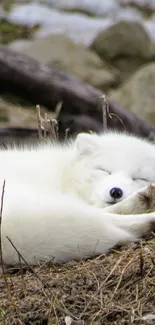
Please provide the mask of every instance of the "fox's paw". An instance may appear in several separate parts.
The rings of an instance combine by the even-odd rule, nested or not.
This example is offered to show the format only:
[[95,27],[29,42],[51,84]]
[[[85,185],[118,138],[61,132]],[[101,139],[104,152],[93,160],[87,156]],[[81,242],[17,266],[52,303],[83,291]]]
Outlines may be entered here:
[[139,191],[138,192],[138,197],[140,201],[140,202],[144,207],[146,210],[146,212],[151,212],[155,211],[155,184],[152,184],[146,187],[146,188]]

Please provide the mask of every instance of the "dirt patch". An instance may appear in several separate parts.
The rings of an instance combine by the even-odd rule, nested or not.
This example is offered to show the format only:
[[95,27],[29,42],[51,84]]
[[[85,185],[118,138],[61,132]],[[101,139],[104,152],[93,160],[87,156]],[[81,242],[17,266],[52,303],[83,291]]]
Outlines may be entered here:
[[[24,102],[25,101],[22,102],[20,98],[11,97],[12,101],[7,101],[6,102],[5,97],[0,97],[0,128],[9,127],[22,127],[22,128],[26,127],[33,128],[37,128],[37,124],[36,107],[26,103],[26,101]],[[41,107],[42,114],[44,117],[45,111],[46,113],[45,107]],[[50,118],[54,118],[54,113],[50,112],[50,114],[48,114]]]
[[22,274],[21,270],[11,275],[7,274],[6,279],[8,284],[7,287],[2,274],[0,278],[0,324],[12,325],[20,324],[53,325],[57,324],[64,325],[66,316],[70,316],[76,320],[75,324],[94,324],[92,325],[113,324],[124,325],[126,324],[153,325],[155,321],[155,259],[154,255],[155,249],[155,236],[151,240],[147,241],[144,240],[140,243],[132,244],[127,247],[114,251],[108,255],[85,261],[77,262],[70,262],[64,265],[43,266],[34,268],[36,275],[28,270]]

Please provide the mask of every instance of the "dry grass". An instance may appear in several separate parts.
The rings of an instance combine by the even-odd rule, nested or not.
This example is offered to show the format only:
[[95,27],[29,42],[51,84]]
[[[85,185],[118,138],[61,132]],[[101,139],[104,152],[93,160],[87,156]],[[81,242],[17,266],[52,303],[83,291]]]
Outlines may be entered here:
[[[12,325],[13,324],[37,324],[46,325],[65,324],[65,317],[70,316],[76,320],[75,324],[95,324],[93,325],[110,324],[146,324],[151,325],[155,324],[155,258],[154,254],[155,248],[155,238],[147,241],[143,240],[141,246],[141,243],[132,244],[125,248],[118,249],[107,255],[86,261],[76,262],[72,261],[62,266],[58,265],[35,267],[33,273],[28,270],[24,271],[20,270],[13,274],[5,275],[7,278],[7,288],[2,274],[0,278],[0,324]],[[154,320],[144,319],[147,318],[153,318],[154,313]]]

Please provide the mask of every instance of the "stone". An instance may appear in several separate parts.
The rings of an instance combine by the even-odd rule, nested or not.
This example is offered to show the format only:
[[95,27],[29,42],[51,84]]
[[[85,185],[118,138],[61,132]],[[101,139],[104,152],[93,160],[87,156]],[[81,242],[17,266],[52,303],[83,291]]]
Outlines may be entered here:
[[151,124],[155,125],[155,86],[154,88],[155,82],[155,63],[151,63],[146,65],[140,69],[118,90],[111,93],[110,98],[116,101],[125,107],[128,111],[133,112],[147,122],[151,123]]
[[152,42],[145,29],[139,22],[120,21],[102,32],[100,32],[92,44],[91,47],[102,59],[108,62],[118,69],[121,73],[121,78],[126,79],[134,72],[143,64],[152,60],[155,54],[152,51]]
[[[17,46],[18,52],[21,52],[43,63],[50,64],[48,65],[54,64],[62,70],[77,77],[78,78],[92,85],[96,88],[103,89],[101,90],[106,91],[117,84],[119,79],[119,75],[116,69],[111,67],[105,63],[99,58],[97,54],[81,45],[76,44],[64,35],[52,35],[44,39],[38,39],[28,43],[20,47],[18,42]],[[10,46],[11,49],[16,49],[15,45]]]

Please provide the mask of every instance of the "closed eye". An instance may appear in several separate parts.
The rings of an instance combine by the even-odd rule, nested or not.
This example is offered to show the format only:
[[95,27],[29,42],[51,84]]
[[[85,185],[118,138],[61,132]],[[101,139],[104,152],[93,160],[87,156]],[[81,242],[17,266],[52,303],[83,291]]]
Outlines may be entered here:
[[110,175],[111,175],[111,173],[103,168],[99,166],[98,168],[97,166],[97,169],[106,173]]
[[144,178],[133,178],[135,177],[131,178],[134,180],[132,181],[144,181],[149,183],[150,181]]

